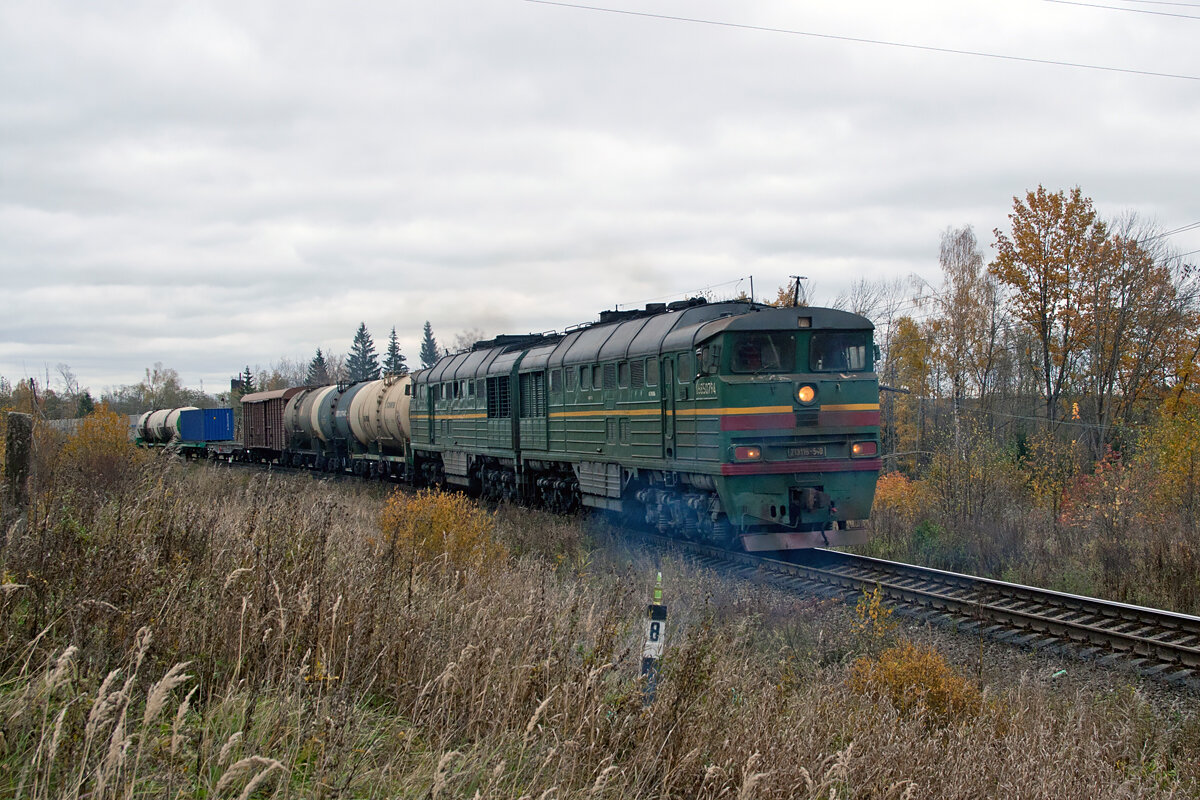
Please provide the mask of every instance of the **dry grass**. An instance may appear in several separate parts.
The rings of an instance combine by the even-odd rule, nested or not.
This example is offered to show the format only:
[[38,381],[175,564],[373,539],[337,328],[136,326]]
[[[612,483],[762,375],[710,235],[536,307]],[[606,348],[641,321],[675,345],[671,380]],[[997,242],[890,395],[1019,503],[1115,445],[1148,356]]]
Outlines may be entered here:
[[[9,541],[2,558],[6,585],[0,599],[0,795],[18,797],[867,797],[1145,797],[1195,793],[1198,751],[1195,719],[1166,717],[1134,691],[1110,697],[1055,696],[1029,684],[981,695],[978,705],[938,713],[853,683],[860,643],[848,628],[854,615],[669,561],[657,563],[618,546],[591,549],[579,524],[521,511],[504,511],[463,539],[455,526],[475,512],[435,498],[404,512],[378,488],[162,462],[135,472],[94,499],[42,475],[33,523]],[[671,615],[657,702],[643,709],[638,675],[642,613],[656,569],[664,572]],[[444,542],[492,542],[483,548],[389,548],[389,539],[424,513]]]

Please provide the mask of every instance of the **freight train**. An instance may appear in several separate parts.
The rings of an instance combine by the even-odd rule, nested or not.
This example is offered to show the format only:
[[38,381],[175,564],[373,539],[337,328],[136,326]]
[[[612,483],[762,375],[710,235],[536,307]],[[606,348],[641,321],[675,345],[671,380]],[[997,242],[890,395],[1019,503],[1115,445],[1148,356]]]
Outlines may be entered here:
[[[864,542],[879,469],[879,388],[874,366],[878,356],[869,319],[841,310],[811,307],[778,308],[742,301],[711,303],[696,299],[638,310],[602,312],[599,321],[560,333],[495,337],[413,373],[349,385],[303,386],[242,396],[241,439],[204,442],[209,457],[264,462],[458,489],[484,498],[539,506],[568,514],[582,506],[607,510],[654,527],[666,534],[755,551],[777,551]],[[182,411],[156,411],[144,415],[137,428],[147,441],[169,439]]]

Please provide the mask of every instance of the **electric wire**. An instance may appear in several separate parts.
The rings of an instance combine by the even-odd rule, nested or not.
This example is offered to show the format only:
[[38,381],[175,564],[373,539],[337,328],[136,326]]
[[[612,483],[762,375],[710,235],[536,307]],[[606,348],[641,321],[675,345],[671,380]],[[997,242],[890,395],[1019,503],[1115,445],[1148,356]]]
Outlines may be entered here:
[[1200,81],[1200,76],[1153,71],[1010,55],[867,38],[764,26],[612,8],[565,2],[558,0],[524,0],[524,2],[574,9],[661,20],[782,34],[922,51],[1064,67],[1181,80]]
[[1077,0],[1045,0],[1045,2],[1067,5],[1102,9],[1119,11],[1129,13],[1135,13],[1160,16],[1189,19],[1200,19],[1200,16],[1169,12],[1140,9],[1081,2]]
[[1120,0],[1120,2],[1145,4],[1193,8],[1200,8],[1200,3],[1178,2],[1171,2],[1167,0]]
[[1200,221],[1189,224],[1148,237],[1141,241],[1151,241],[1195,229],[1200,227]]

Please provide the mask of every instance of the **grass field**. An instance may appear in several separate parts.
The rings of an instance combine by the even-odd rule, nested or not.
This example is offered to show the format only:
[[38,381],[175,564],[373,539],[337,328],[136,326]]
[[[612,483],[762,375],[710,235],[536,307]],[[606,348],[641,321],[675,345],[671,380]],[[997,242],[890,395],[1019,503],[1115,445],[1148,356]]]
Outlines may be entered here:
[[[383,487],[179,464],[140,456],[85,430],[99,440],[40,452],[34,506],[5,540],[0,608],[0,796],[41,798],[382,797],[1078,798],[1196,796],[1200,764],[1200,720],[1156,702],[1114,676],[1112,687],[1058,691],[1019,676],[986,686],[925,643],[906,643],[884,609],[866,599],[857,609],[788,595],[629,549],[596,525],[509,508],[492,514],[456,496],[391,494]],[[670,611],[668,645],[655,702],[645,707],[639,674],[644,609],[661,568]]]

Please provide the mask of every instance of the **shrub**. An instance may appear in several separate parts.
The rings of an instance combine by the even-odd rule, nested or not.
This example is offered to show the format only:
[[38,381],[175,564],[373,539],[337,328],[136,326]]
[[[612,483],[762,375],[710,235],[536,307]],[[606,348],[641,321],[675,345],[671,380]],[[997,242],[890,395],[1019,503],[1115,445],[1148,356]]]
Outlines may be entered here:
[[76,431],[67,437],[59,454],[58,474],[79,486],[104,490],[113,488],[127,481],[135,472],[139,459],[139,452],[129,437],[129,424],[126,418],[114,412],[104,403],[82,420]]
[[882,587],[877,586],[872,592],[864,590],[855,607],[855,618],[851,623],[852,632],[863,642],[867,649],[873,651],[890,637],[898,625],[892,618],[893,611],[882,603]]
[[493,518],[464,495],[427,489],[412,493],[397,490],[389,498],[380,516],[381,542],[381,555],[393,563],[397,561],[413,564],[429,562],[442,556],[455,568],[485,568],[507,558],[507,549],[493,538]]
[[875,497],[875,507],[879,510],[895,514],[903,523],[911,525],[928,507],[929,498],[923,482],[912,480],[898,470],[880,476],[877,482]]
[[885,650],[877,658],[862,657],[852,665],[849,685],[853,692],[863,695],[885,698],[901,713],[926,713],[940,722],[976,715],[981,709],[981,697],[979,691],[965,679],[955,673],[937,650],[906,641]]

